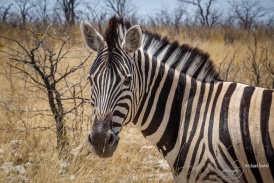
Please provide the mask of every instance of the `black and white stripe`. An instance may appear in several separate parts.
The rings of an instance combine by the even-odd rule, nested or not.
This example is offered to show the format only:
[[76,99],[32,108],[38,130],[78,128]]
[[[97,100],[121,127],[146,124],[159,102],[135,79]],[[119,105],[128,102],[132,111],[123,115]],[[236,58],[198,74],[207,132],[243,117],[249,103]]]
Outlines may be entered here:
[[[274,182],[274,91],[232,82],[224,82],[220,80],[208,55],[197,49],[185,45],[181,46],[177,43],[169,43],[166,38],[162,39],[157,35],[147,32],[143,32],[142,45],[139,50],[129,54],[123,47],[123,39],[130,25],[114,17],[110,21],[110,26],[107,31],[105,37],[106,42],[103,49],[99,52],[98,56],[91,69],[91,76],[93,90],[92,95],[92,102],[95,108],[95,114],[101,116],[107,115],[110,110],[113,114],[112,122],[116,128],[115,132],[121,130],[122,125],[132,122],[151,143],[155,145],[167,161],[174,175],[174,180],[178,182],[265,182]],[[126,76],[133,77],[128,86],[120,85],[126,81]]]

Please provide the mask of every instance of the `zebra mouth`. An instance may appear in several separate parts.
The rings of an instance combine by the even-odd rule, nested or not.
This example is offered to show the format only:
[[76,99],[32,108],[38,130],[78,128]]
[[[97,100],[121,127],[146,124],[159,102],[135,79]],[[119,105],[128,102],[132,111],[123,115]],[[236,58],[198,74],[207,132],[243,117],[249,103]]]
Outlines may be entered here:
[[118,145],[120,138],[118,135],[118,133],[114,134],[115,133],[111,133],[111,135],[107,135],[107,137],[105,137],[104,140],[102,140],[103,138],[98,137],[98,134],[97,137],[99,138],[94,138],[92,133],[88,135],[88,142],[91,148],[91,151],[96,155],[101,158],[107,158],[112,157]]
[[[119,134],[119,132],[115,132],[117,133],[114,133],[114,137],[110,137],[115,139],[111,139],[109,140],[112,141],[114,140],[114,144],[117,143],[117,145],[120,139]],[[91,139],[91,135],[92,134],[88,135],[88,143],[91,145],[93,145],[93,143]]]

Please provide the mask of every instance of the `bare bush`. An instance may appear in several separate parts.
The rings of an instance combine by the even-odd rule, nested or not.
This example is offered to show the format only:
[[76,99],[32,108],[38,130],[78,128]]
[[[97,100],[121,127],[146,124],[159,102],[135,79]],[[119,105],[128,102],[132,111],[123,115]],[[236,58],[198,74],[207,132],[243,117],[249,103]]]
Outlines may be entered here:
[[221,61],[217,69],[219,70],[220,76],[224,81],[236,81],[237,76],[240,70],[240,69],[239,65],[235,62],[236,52],[235,50],[231,58],[228,57],[228,55]]
[[[82,56],[79,54],[80,50],[73,50],[72,34],[64,33],[61,34],[57,33],[53,26],[49,26],[43,33],[37,33],[29,29],[22,29],[23,38],[11,38],[0,34],[0,41],[7,42],[0,51],[0,52],[9,58],[6,69],[7,77],[11,77],[11,80],[20,80],[24,82],[26,92],[40,100],[46,100],[49,106],[50,112],[49,114],[47,109],[37,110],[33,109],[33,112],[42,115],[52,115],[55,122],[57,145],[61,157],[66,156],[67,150],[68,140],[66,136],[65,120],[64,117],[74,111],[88,100],[84,96],[83,91],[87,85],[87,75],[85,71],[85,64],[90,56],[90,54]],[[65,61],[69,59],[75,59],[75,63],[71,64]],[[77,77],[77,82],[71,82],[70,79]],[[6,108],[9,108],[7,101],[6,103]],[[81,70],[83,74],[79,74]]]
[[264,77],[263,79],[262,76],[266,76],[264,74],[264,64],[268,59],[268,50],[263,47],[260,44],[261,34],[259,31],[256,31],[252,32],[251,40],[248,42],[248,46],[247,55],[243,63],[244,67],[244,68],[249,75],[249,83],[253,85],[258,86],[266,87],[266,82],[267,82]]
[[272,81],[272,89],[274,89],[274,60],[266,60],[264,64],[265,68],[266,68],[267,72],[268,73],[270,78]]

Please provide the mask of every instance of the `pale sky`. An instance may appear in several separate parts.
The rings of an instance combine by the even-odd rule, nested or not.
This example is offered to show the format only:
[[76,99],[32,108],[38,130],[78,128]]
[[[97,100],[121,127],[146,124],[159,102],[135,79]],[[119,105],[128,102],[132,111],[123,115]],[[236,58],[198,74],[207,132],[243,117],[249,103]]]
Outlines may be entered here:
[[[166,8],[171,10],[171,11],[179,5],[177,0],[133,0],[133,3],[137,6],[138,10],[138,14],[144,15],[148,15],[155,14],[156,11],[162,8],[163,4],[165,7]],[[272,8],[274,12],[274,0],[257,0],[258,2],[258,3],[267,8]],[[227,7],[227,8],[229,7],[227,4],[227,0],[220,0],[215,3],[224,8]],[[222,2],[224,3],[219,3]]]

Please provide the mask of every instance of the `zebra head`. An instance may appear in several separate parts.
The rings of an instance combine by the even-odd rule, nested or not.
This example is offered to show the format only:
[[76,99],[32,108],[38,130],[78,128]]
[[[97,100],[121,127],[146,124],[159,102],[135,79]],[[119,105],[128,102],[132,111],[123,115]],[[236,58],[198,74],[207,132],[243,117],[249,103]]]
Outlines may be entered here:
[[134,89],[133,83],[134,57],[134,53],[140,48],[142,39],[142,31],[138,25],[130,27],[122,27],[117,24],[117,18],[112,18],[106,31],[104,38],[89,24],[82,22],[80,26],[83,38],[86,45],[91,51],[97,52],[97,56],[90,70],[90,79],[92,87],[91,102],[94,112],[94,119],[91,132],[88,137],[88,140],[91,146],[92,151],[97,155],[104,158],[111,157],[116,149],[119,141],[119,137],[118,135],[123,125],[131,121],[133,117],[132,114],[132,92]]

